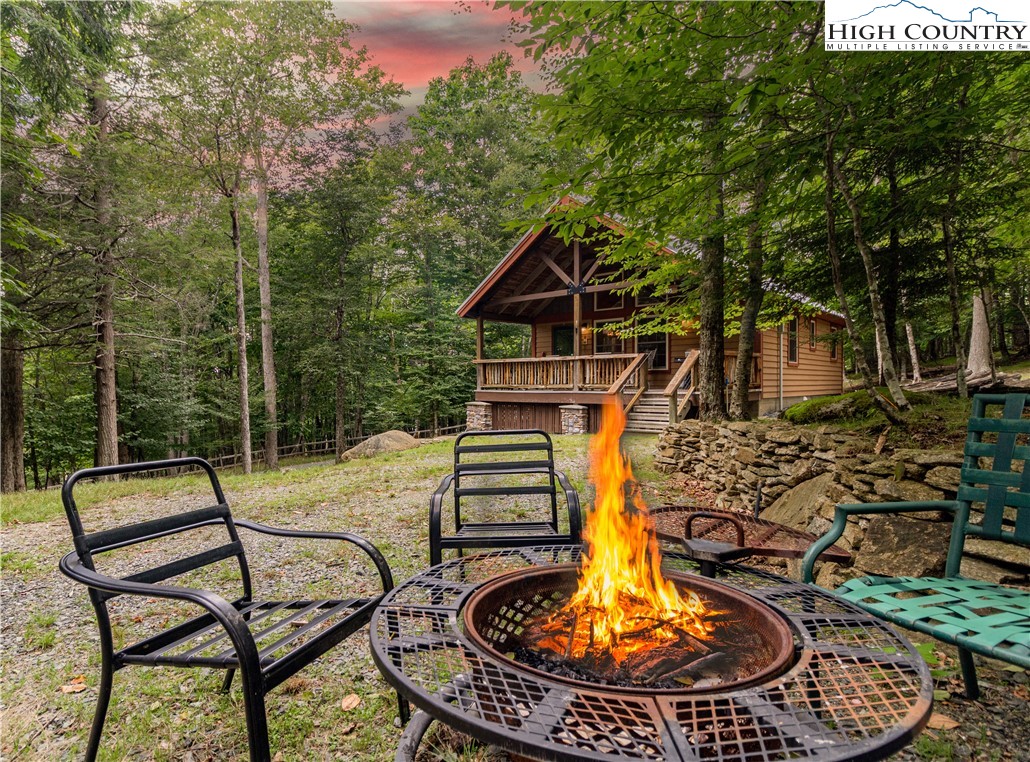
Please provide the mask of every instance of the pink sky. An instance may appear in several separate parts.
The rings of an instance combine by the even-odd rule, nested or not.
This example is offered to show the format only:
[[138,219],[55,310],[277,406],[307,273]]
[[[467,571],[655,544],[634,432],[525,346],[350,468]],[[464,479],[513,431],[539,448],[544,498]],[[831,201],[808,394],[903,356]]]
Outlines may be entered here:
[[471,55],[479,63],[484,63],[496,52],[507,49],[512,54],[528,85],[537,86],[536,67],[532,59],[526,59],[509,38],[508,25],[512,15],[508,9],[494,10],[491,3],[476,0],[460,3],[450,0],[334,0],[333,7],[335,15],[361,27],[352,41],[368,48],[374,62],[412,94],[402,101],[406,111],[422,102],[430,79],[445,75]]

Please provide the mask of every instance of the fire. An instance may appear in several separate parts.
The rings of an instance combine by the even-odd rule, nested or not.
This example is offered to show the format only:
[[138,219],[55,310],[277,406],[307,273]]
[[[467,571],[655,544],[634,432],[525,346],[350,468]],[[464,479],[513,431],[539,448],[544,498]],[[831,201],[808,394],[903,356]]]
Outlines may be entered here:
[[[686,639],[708,639],[715,626],[705,621],[706,610],[702,601],[694,592],[683,593],[661,575],[659,550],[653,524],[634,478],[629,460],[620,450],[619,441],[626,419],[618,405],[605,405],[600,432],[591,440],[589,477],[596,489],[595,503],[588,515],[584,531],[587,547],[579,573],[578,588],[566,606],[549,621],[550,647],[574,658],[605,653],[619,663],[635,652]],[[627,483],[633,504],[627,507],[625,496]]]

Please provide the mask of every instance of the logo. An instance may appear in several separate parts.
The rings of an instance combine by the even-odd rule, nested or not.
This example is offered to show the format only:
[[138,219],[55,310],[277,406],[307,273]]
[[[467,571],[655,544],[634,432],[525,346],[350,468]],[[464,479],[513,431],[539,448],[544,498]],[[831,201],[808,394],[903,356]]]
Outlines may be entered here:
[[897,0],[893,2],[882,0],[826,0],[824,39],[826,51],[1030,51],[1030,14],[1026,0]]

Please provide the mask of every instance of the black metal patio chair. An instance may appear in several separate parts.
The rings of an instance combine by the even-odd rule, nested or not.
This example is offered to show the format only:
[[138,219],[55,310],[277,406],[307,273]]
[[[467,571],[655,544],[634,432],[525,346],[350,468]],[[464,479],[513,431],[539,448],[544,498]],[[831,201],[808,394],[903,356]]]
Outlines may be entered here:
[[[535,545],[575,545],[581,543],[581,520],[579,496],[563,472],[555,469],[552,439],[542,430],[466,431],[457,437],[454,450],[454,472],[443,479],[430,501],[430,564],[441,564],[443,549],[456,549],[460,555],[465,549],[512,547],[525,547]],[[548,503],[544,517],[521,520],[471,522],[467,520],[468,506],[463,508],[463,499],[485,496],[492,498],[514,498],[534,495],[544,496]],[[454,532],[445,536],[442,517],[444,497],[448,491],[453,491]],[[559,488],[563,493],[567,510],[567,532],[559,524],[558,497]],[[527,459],[517,459],[521,453],[528,453]]]
[[[102,663],[98,700],[85,757],[92,762],[96,757],[110,699],[114,672],[131,665],[214,668],[226,671],[222,690],[229,690],[235,670],[241,674],[251,761],[265,761],[271,758],[265,709],[265,694],[368,623],[378,601],[394,586],[387,560],[369,541],[348,533],[285,530],[233,518],[213,467],[202,458],[188,458],[78,470],[63,485],[62,498],[72,531],[75,550],[62,558],[59,567],[65,575],[87,586],[99,628]],[[238,528],[278,537],[343,541],[357,547],[369,557],[377,572],[384,593],[375,596],[321,600],[263,600],[254,598],[250,570]],[[215,505],[90,533],[85,532],[73,495],[75,484],[84,479],[175,469],[198,466],[207,473],[214,495]],[[146,599],[170,599],[196,605],[205,612],[116,650],[108,601],[119,596],[142,596]],[[223,527],[228,541],[195,553],[123,576],[110,576],[97,572],[94,559],[100,554],[188,532],[209,542],[210,535],[220,535]],[[233,601],[208,590],[164,584],[167,580],[210,567],[221,561],[239,569],[230,575],[241,584],[242,595]],[[407,721],[407,703],[398,700],[402,721]],[[132,556],[136,569],[148,550]]]

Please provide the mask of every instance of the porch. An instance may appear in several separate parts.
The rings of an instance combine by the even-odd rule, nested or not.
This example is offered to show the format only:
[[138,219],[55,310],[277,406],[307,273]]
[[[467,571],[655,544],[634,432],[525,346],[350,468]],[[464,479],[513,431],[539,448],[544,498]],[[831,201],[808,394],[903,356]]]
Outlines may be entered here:
[[[654,358],[648,353],[558,356],[533,358],[476,359],[477,385],[475,398],[478,403],[493,403],[512,425],[544,428],[558,406],[586,406],[589,410],[587,428],[593,428],[593,419],[600,405],[612,399],[622,406],[632,430],[654,431],[688,417],[699,403],[694,371],[700,353],[690,349],[678,363],[678,367],[668,382],[656,384],[648,363]],[[753,360],[751,376],[751,400],[758,400],[762,387],[762,358],[757,354]],[[736,364],[736,354],[728,354],[725,361],[726,393],[730,391]]]

